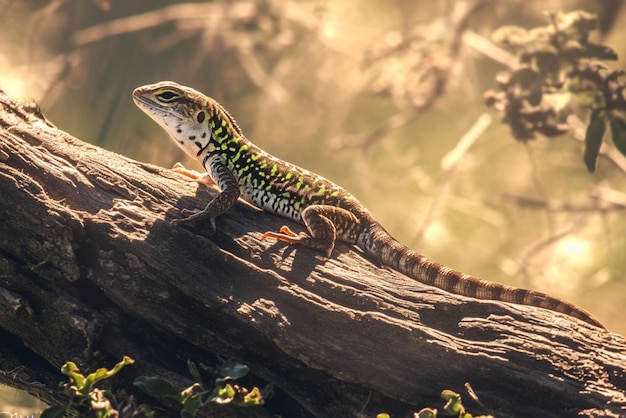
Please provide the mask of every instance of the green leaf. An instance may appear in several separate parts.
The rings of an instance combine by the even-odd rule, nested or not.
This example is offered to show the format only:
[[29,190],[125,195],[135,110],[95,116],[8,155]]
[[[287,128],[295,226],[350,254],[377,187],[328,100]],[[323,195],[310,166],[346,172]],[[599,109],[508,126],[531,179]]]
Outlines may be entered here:
[[71,378],[75,385],[78,390],[80,390],[84,387],[85,381],[85,377],[80,373],[78,373],[79,370],[75,363],[70,361],[65,363],[61,368],[61,372],[65,375]]
[[564,51],[568,54],[566,55],[577,58],[595,58],[599,60],[618,60],[618,55],[614,50],[607,46],[596,44],[589,43],[581,45],[577,48],[574,44],[568,45],[568,48]]
[[108,377],[108,370],[105,368],[100,368],[86,376],[83,388],[80,391],[86,394],[89,393],[92,389],[95,383]]
[[265,399],[269,399],[273,396],[274,392],[274,390],[273,392],[274,387],[272,383],[270,383],[263,389],[262,394],[263,398]]
[[216,387],[208,398],[207,402],[214,402],[220,404],[226,404],[231,402],[234,398],[236,393],[233,387],[229,384],[224,387]]
[[529,67],[522,67],[512,72],[512,75],[515,82],[523,89],[528,89],[534,85],[539,81],[539,73],[533,69]]
[[243,403],[244,406],[255,406],[262,405],[264,404],[264,400],[261,391],[257,388],[259,387],[254,387],[249,393],[244,396]]
[[183,400],[179,392],[172,383],[167,380],[161,378],[155,377],[139,376],[133,381],[133,385],[137,387],[147,394],[158,399],[164,399],[168,398],[180,401]]
[[437,416],[437,409],[425,408],[414,414],[414,418],[436,418]]
[[586,43],[582,43],[571,40],[566,42],[562,49],[564,56],[571,58],[594,58],[600,60],[617,60],[618,58],[617,53],[612,49],[610,47],[598,44]]
[[626,121],[622,116],[615,113],[611,113],[609,117],[611,133],[614,145],[622,155],[626,156]]
[[558,74],[560,69],[558,56],[556,54],[540,52],[539,53],[535,52],[534,56],[535,64],[542,76]]
[[589,57],[596,58],[600,60],[608,60],[615,61],[617,58],[617,53],[612,49],[607,46],[601,45],[591,44],[587,44],[587,53]]
[[199,409],[202,405],[202,402],[199,396],[187,397],[183,402],[183,409],[181,412],[181,417],[185,417],[187,416],[191,417],[195,417]]
[[223,378],[235,380],[247,375],[249,371],[249,367],[241,363],[241,359],[233,357],[228,359],[220,369],[220,374]]
[[543,96],[543,92],[539,89],[534,89],[529,93],[527,97],[528,103],[532,106],[537,106],[541,103]]
[[460,395],[450,390],[444,390],[441,394],[442,398],[447,401],[446,405],[443,408],[443,412],[447,415],[455,415],[457,416],[466,412],[462,404]]
[[122,368],[126,366],[135,363],[133,359],[125,355],[122,360],[115,365],[113,369],[109,370],[105,368],[101,368],[92,373],[87,376],[84,382],[83,388],[78,388],[82,392],[86,394],[90,392],[94,385],[101,380],[103,380],[111,377],[118,373]]
[[195,389],[199,388],[202,386],[198,383],[194,383],[189,387],[185,389],[180,393],[183,400],[184,401],[188,398],[196,396],[195,393]]
[[585,137],[584,162],[589,172],[595,172],[596,162],[600,149],[606,127],[606,125],[601,115],[604,109],[594,109],[591,114],[590,122],[587,128]]
[[196,382],[201,383],[202,381],[199,371],[197,367],[193,361],[189,360],[187,362],[188,369],[191,375]]
[[68,407],[66,406],[56,405],[57,406],[52,406],[42,411],[40,415],[38,416],[41,418],[63,418],[68,411]]

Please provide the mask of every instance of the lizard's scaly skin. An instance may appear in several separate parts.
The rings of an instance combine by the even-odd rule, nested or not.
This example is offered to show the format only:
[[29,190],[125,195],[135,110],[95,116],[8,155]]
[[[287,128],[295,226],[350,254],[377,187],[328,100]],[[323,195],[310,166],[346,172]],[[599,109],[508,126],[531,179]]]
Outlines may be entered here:
[[[165,129],[179,146],[189,155],[200,161],[221,192],[204,210],[182,219],[172,220],[172,226],[209,218],[214,226],[216,217],[228,211],[239,197],[266,211],[275,213],[305,224],[310,234],[296,235],[284,226],[279,233],[271,232],[264,234],[264,238],[274,238],[290,243],[298,243],[324,252],[327,257],[331,255],[336,239],[360,246],[369,257],[418,281],[457,294],[477,298],[535,306],[560,312],[580,319],[595,326],[605,328],[590,313],[570,303],[539,292],[510,287],[476,278],[442,266],[415,252],[394,239],[359,201],[346,191],[325,178],[272,156],[257,147],[246,138],[230,114],[216,101],[191,88],[167,81],[137,88],[133,93],[133,98],[138,107]],[[190,175],[188,170],[179,167],[177,171]]]

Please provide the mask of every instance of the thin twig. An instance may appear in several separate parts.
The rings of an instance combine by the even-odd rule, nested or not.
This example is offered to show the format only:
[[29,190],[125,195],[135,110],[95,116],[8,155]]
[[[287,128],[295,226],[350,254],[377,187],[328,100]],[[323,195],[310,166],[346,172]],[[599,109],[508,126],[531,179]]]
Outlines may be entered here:
[[456,169],[461,159],[474,144],[479,137],[483,134],[492,122],[491,116],[487,113],[482,113],[473,125],[463,136],[459,141],[456,146],[443,157],[441,162],[441,166],[445,173]]
[[[78,31],[72,37],[73,44],[79,47],[92,43],[98,42],[111,37],[143,30],[174,21],[193,20],[203,23],[205,26],[215,18],[224,14],[226,5],[221,3],[198,4],[188,3],[170,5],[159,9],[127,17],[116,19]],[[253,10],[250,3],[238,3],[239,7],[227,10],[231,13],[242,14],[240,13],[251,14]]]
[[[258,11],[258,2],[250,1],[240,1],[242,2],[194,3],[184,3],[171,5],[155,10],[131,16],[113,20],[78,31],[71,38],[74,45],[78,47],[104,40],[108,38],[147,29],[171,22],[176,23],[179,30],[194,30],[212,28],[217,32],[223,23],[225,15],[230,21],[235,21],[252,18]],[[281,15],[286,19],[312,31],[319,26],[319,21],[306,7],[298,4],[286,3],[279,8]]]
[[543,200],[520,196],[506,194],[502,196],[504,202],[512,204],[518,207],[530,209],[540,209],[552,212],[581,213],[585,213],[603,211],[601,212],[616,211],[626,211],[626,201],[615,202],[601,198],[596,198],[590,203],[578,203],[554,200]]
[[509,68],[516,68],[518,65],[518,58],[514,55],[482,36],[471,30],[465,30],[462,36],[462,42],[467,46],[486,56],[494,61],[498,62]]

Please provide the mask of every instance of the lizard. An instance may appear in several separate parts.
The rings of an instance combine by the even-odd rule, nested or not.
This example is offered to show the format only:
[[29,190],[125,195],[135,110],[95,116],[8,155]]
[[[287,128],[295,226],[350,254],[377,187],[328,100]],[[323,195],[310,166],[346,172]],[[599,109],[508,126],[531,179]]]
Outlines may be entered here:
[[172,220],[169,225],[174,226],[209,219],[215,231],[215,218],[230,210],[237,200],[241,199],[263,210],[289,218],[305,226],[308,232],[296,233],[285,225],[277,232],[265,232],[261,239],[271,238],[291,244],[299,244],[322,252],[329,259],[338,240],[360,247],[368,257],[413,279],[451,293],[476,298],[539,307],[563,313],[605,330],[603,325],[588,312],[571,303],[537,291],[522,289],[480,279],[443,266],[414,251],[393,238],[362,203],[341,187],[321,176],[271,155],[249,141],[230,113],[215,100],[191,88],[168,81],[137,87],[132,94],[133,100],[137,106],[164,129],[185,153],[199,161],[206,170],[203,174],[187,169],[178,162],[174,167],[175,171],[205,184],[219,187],[219,194],[207,204],[204,210],[196,211],[182,210],[185,217]]

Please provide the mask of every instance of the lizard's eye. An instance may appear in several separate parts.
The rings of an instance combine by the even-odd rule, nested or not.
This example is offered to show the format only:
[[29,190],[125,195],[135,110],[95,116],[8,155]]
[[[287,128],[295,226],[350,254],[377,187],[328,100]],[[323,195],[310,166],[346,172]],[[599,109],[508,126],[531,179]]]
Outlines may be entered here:
[[159,101],[167,103],[173,101],[177,96],[178,95],[171,91],[164,91],[160,93],[156,95],[156,96]]

